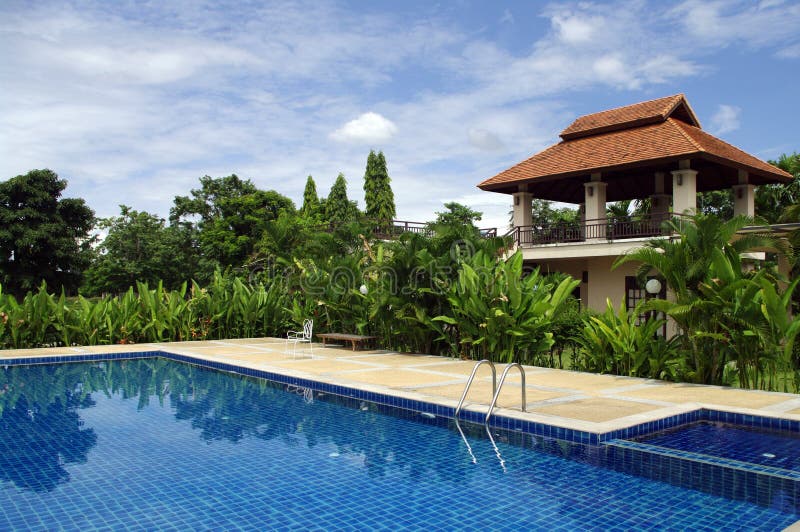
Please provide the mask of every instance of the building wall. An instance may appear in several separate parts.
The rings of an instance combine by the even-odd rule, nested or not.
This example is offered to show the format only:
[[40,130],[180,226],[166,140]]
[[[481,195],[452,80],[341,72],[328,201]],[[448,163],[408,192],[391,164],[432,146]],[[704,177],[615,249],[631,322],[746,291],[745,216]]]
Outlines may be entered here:
[[584,306],[597,311],[604,311],[606,307],[606,300],[610,298],[616,310],[625,296],[625,277],[634,275],[637,267],[636,263],[626,263],[612,271],[612,266],[616,257],[596,257],[555,260],[544,260],[529,264],[539,266],[542,273],[559,272],[569,274],[575,279],[583,280],[585,271],[588,283],[582,282],[580,286],[581,299]]
[[610,299],[616,310],[625,297],[625,277],[634,275],[639,264],[633,263],[625,263],[612,271],[612,266],[616,257],[595,257],[588,260],[587,269],[589,273],[588,294],[586,301],[586,305],[593,310],[602,311],[606,309],[606,300]]

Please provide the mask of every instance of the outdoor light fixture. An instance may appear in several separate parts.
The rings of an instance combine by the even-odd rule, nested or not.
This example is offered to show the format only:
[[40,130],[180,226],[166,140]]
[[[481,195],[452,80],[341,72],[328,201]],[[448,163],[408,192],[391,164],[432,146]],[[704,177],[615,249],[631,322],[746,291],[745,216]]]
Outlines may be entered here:
[[662,286],[660,281],[656,278],[652,278],[647,281],[645,285],[645,289],[648,294],[655,295],[660,293]]
[[677,177],[677,184],[678,186],[682,186],[683,179],[682,178],[682,174],[678,174]]
[[593,186],[589,186],[591,187],[587,187],[588,196],[592,197],[593,195]]
[[368,289],[366,285],[364,284],[362,284],[359,289],[359,292],[363,295],[367,295],[368,291]]

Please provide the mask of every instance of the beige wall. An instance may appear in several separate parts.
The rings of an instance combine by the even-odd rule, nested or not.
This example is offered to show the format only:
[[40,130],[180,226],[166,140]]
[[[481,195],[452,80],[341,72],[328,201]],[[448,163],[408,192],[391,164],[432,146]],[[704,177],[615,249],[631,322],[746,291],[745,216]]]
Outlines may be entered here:
[[560,272],[568,274],[581,281],[584,270],[588,272],[588,284],[582,283],[580,286],[582,303],[587,307],[597,311],[603,311],[606,307],[606,299],[610,298],[616,310],[625,296],[625,277],[634,275],[637,267],[635,263],[624,264],[612,271],[611,267],[616,257],[593,257],[589,258],[562,260],[545,260],[537,262],[541,269],[542,273]]
[[637,267],[636,263],[625,263],[612,271],[612,265],[616,257],[596,257],[588,260],[589,281],[586,305],[593,310],[602,311],[606,309],[606,300],[610,298],[615,310],[625,298],[625,277],[634,275]]

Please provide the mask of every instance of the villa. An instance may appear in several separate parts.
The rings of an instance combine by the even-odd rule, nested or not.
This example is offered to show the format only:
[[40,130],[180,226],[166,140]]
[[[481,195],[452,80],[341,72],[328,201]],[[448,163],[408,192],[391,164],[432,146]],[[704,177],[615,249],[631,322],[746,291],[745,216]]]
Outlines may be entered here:
[[[562,272],[581,280],[580,298],[585,306],[597,310],[605,309],[607,297],[617,306],[623,297],[630,309],[646,294],[634,276],[635,264],[625,264],[613,271],[611,267],[616,258],[641,245],[648,239],[662,234],[661,223],[672,216],[696,212],[698,192],[733,189],[734,215],[754,216],[754,188],[760,185],[791,182],[793,176],[703,131],[694,112],[683,94],[679,94],[579,117],[560,133],[560,142],[480,183],[482,190],[512,195],[513,199],[513,235],[515,248],[521,250],[526,264],[540,267],[543,271]],[[532,225],[532,202],[534,198],[579,205],[580,221],[577,225]],[[651,207],[647,216],[637,218],[609,219],[606,214],[607,202],[649,199]]]

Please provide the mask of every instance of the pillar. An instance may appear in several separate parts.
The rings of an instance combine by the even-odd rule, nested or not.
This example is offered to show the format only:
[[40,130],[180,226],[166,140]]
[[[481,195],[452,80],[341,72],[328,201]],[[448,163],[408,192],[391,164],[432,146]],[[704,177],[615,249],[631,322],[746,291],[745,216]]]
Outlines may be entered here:
[[696,213],[697,205],[697,171],[689,168],[689,161],[680,161],[679,165],[679,169],[671,172],[673,180],[673,196],[672,200],[674,214],[687,214],[692,215]]
[[606,195],[607,183],[602,182],[600,174],[592,174],[590,182],[584,183],[585,191],[585,239],[606,239]]
[[528,192],[517,192],[513,194],[513,218],[512,222],[514,227],[523,226],[530,226],[532,222],[532,194]]
[[738,178],[739,183],[733,186],[734,208],[734,216],[745,215],[743,216],[755,217],[754,196],[754,185],[748,183],[749,179],[748,171],[739,170]]

